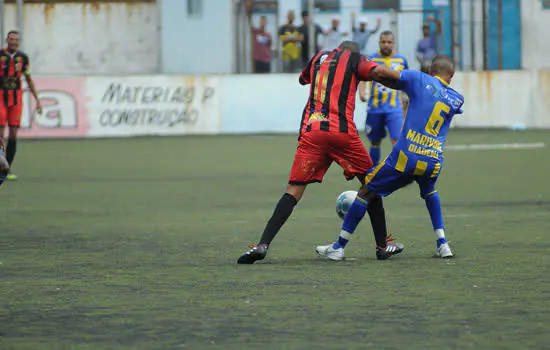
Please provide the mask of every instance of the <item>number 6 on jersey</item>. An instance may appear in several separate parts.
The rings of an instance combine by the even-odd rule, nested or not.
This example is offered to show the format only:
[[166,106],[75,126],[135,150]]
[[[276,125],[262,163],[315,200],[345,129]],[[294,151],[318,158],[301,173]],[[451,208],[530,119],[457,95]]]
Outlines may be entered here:
[[448,114],[450,111],[450,106],[442,102],[438,101],[435,105],[433,110],[427,123],[425,127],[425,131],[432,136],[437,137],[440,129],[444,122],[444,118],[441,113]]

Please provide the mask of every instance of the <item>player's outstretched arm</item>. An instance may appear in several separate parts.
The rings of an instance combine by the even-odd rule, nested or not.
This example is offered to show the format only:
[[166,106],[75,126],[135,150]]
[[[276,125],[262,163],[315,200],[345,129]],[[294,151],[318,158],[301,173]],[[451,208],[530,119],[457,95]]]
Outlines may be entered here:
[[402,74],[398,71],[393,70],[384,65],[379,65],[371,71],[371,75],[373,80],[379,83],[392,89],[399,89],[396,83],[400,78]]

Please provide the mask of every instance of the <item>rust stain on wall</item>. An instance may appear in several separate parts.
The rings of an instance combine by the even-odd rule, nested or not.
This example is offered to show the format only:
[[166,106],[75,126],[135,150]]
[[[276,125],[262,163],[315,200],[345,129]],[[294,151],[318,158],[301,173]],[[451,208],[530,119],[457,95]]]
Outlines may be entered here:
[[540,92],[542,100],[543,100],[547,110],[550,109],[550,70],[540,70],[537,72],[538,76],[538,88]]
[[101,4],[100,6],[99,2],[93,2],[91,3],[90,4],[90,12],[97,14],[98,13],[101,11]]
[[55,8],[55,4],[53,3],[48,3],[44,4],[44,11],[43,9],[45,24],[48,28],[49,27],[51,26],[51,22],[52,18],[54,15]]

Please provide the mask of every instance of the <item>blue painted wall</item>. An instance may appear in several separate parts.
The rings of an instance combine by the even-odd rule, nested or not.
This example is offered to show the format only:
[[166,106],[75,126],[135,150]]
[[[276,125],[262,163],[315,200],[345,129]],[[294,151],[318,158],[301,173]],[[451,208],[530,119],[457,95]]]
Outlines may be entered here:
[[[499,64],[499,56],[502,55],[502,69],[521,69],[521,9],[519,0],[489,0],[488,23],[488,34],[489,56],[488,68],[492,70],[496,69],[500,69]],[[499,43],[498,3],[502,2],[502,47],[500,50]]]

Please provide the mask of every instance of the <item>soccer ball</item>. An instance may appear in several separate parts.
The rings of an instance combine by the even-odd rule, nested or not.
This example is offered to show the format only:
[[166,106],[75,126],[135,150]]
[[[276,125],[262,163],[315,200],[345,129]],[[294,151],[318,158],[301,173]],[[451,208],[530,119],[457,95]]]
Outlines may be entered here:
[[349,190],[351,191],[346,191],[342,193],[337,197],[336,204],[336,212],[339,217],[343,220],[347,212],[354,201],[358,193],[357,191]]

